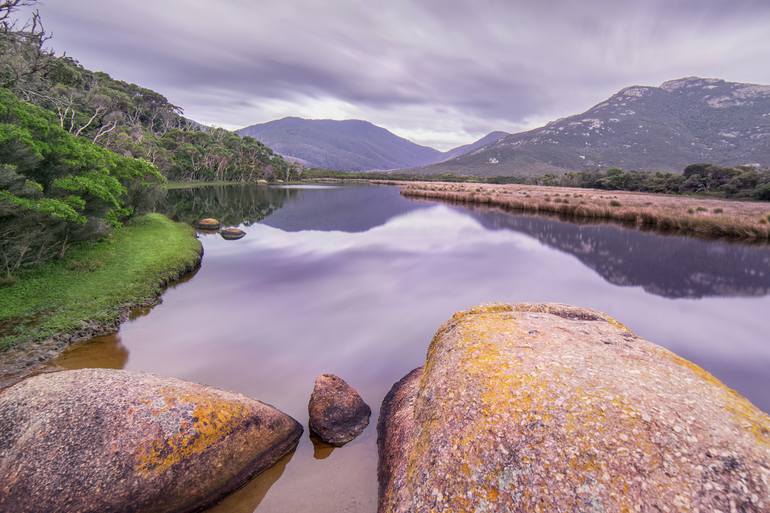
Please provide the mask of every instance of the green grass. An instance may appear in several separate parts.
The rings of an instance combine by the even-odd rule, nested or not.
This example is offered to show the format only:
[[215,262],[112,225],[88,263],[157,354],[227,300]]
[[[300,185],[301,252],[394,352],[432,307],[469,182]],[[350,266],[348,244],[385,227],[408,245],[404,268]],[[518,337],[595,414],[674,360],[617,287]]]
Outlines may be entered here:
[[108,240],[81,244],[70,251],[64,259],[48,263],[22,274],[12,285],[0,288],[0,351],[16,345],[70,332],[82,327],[84,322],[113,323],[118,319],[122,307],[149,302],[158,295],[164,283],[176,277],[194,265],[199,257],[199,242],[190,226],[174,222],[159,214],[149,214],[137,218],[119,230]]

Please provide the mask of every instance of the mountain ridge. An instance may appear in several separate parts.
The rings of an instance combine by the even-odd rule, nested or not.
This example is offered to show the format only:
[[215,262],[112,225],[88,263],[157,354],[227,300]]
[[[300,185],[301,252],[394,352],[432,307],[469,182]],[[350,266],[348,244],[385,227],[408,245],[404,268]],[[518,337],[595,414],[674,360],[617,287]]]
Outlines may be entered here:
[[368,121],[355,119],[343,120],[321,119],[307,119],[291,116],[268,122],[251,125],[236,131],[240,135],[248,135],[256,138],[285,156],[305,162],[313,166],[349,171],[359,171],[376,169],[383,170],[396,169],[425,165],[438,161],[442,153],[435,149],[412,142]]
[[346,171],[390,170],[405,169],[437,163],[477,149],[510,134],[500,131],[494,131],[473,142],[456,147],[444,152],[413,142],[371,122],[359,119],[336,120],[332,119],[311,119],[294,116],[288,116],[276,120],[256,124],[236,130],[238,135],[254,137],[281,154],[288,160],[304,165]]
[[686,165],[697,162],[709,162],[721,165],[770,165],[770,86],[726,81],[714,78],[687,77],[667,81],[658,86],[628,86],[582,113],[558,119],[536,129],[509,135],[479,150],[439,163],[412,170],[416,173],[427,174],[449,173],[484,176],[520,175],[525,176],[614,167],[637,170],[662,171],[681,171]]

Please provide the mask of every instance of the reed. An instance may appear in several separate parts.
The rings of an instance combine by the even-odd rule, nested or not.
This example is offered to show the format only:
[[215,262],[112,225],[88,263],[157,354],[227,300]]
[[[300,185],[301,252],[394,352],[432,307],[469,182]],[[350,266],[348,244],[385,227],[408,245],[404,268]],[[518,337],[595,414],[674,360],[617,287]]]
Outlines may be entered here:
[[[640,228],[669,232],[674,231],[709,238],[731,238],[755,241],[766,241],[770,239],[770,203],[735,201],[632,192],[521,185],[470,184],[438,182],[390,182],[401,187],[401,192],[404,196],[461,203],[493,206],[508,210],[552,214],[586,220],[614,221]],[[554,197],[566,197],[581,198],[580,202],[554,201]]]

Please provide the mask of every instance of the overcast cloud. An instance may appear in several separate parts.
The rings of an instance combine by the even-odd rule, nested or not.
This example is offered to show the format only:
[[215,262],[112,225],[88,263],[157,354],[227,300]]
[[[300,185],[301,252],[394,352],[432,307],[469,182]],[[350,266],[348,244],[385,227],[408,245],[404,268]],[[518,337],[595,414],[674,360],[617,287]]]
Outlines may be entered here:
[[234,128],[291,115],[316,118],[363,118],[418,142],[444,149],[469,142],[494,129],[514,131],[536,127],[554,118],[584,111],[623,87],[636,84],[657,85],[666,80],[694,75],[770,84],[770,1],[712,0],[456,1],[452,0],[404,1],[218,0],[47,0],[39,7],[47,28],[54,33],[53,47],[76,58],[86,66],[159,91],[199,122]]

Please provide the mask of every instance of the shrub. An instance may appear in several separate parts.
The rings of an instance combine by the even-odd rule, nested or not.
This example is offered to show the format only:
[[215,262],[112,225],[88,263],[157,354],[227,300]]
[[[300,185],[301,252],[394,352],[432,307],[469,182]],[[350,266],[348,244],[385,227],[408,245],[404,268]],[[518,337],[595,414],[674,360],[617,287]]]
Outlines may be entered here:
[[614,207],[620,207],[622,203],[616,200],[611,200],[610,203],[611,206]]
[[708,209],[701,206],[698,206],[696,209],[697,212],[706,212],[707,210]]
[[719,214],[723,213],[723,209],[721,208],[714,208],[712,213]]
[[163,179],[155,167],[144,161],[121,156],[63,130],[52,113],[18,99],[8,90],[0,88],[0,234],[1,273],[10,276],[22,268],[63,256],[73,242],[101,238],[135,212],[148,207],[146,200],[153,197]]

